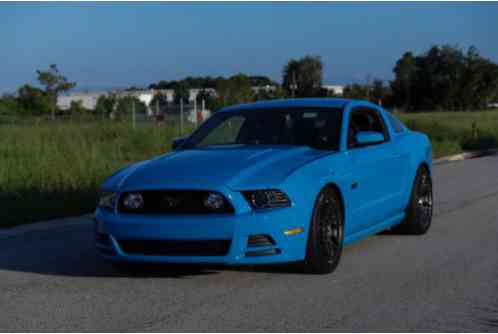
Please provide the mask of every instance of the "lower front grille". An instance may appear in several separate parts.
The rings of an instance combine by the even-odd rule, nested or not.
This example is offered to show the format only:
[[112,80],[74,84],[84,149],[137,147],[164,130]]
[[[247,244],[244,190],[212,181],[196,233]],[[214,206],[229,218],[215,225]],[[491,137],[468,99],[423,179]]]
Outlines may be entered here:
[[137,240],[129,239],[127,240],[119,240],[118,243],[123,252],[131,255],[168,256],[222,256],[227,254],[231,244],[231,240]]

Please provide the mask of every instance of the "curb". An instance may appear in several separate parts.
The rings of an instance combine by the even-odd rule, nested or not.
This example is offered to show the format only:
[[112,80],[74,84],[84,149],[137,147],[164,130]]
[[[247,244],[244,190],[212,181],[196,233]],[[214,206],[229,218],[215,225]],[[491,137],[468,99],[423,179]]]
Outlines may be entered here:
[[487,150],[471,151],[467,151],[459,154],[443,157],[433,160],[433,165],[437,165],[445,163],[470,159],[481,157],[498,154],[498,149],[485,149]]
[[42,232],[47,230],[60,229],[64,229],[68,227],[71,227],[89,224],[93,223],[93,214],[87,214],[82,216],[54,219],[49,221],[35,222],[25,225],[18,226],[10,228],[0,229],[0,240],[5,239],[16,237],[26,234],[37,232]]

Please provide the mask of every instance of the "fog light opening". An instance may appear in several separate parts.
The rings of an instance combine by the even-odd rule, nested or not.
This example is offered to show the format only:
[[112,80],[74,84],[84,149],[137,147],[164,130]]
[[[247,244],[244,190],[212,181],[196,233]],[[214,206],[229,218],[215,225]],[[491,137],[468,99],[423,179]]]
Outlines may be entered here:
[[274,240],[268,235],[264,234],[260,235],[250,235],[248,239],[248,244],[247,242],[248,247],[260,247],[271,246],[275,244]]

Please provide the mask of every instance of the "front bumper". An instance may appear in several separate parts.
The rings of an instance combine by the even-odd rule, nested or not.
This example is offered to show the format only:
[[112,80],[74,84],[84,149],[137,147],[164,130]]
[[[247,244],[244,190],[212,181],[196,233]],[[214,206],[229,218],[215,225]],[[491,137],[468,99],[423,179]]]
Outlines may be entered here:
[[[304,259],[307,236],[307,225],[300,215],[300,210],[294,207],[263,210],[257,212],[249,210],[232,214],[161,215],[129,215],[97,209],[95,214],[96,226],[96,245],[100,255],[114,261],[137,262],[182,263],[202,263],[236,265],[241,264],[266,264],[299,261]],[[208,240],[229,241],[228,251],[222,255],[164,255],[131,253],[124,250],[122,240],[134,240],[143,242],[163,240],[184,241],[204,241]],[[268,236],[273,243],[261,245],[249,244],[250,236]],[[290,234],[285,231],[295,230],[299,232]]]

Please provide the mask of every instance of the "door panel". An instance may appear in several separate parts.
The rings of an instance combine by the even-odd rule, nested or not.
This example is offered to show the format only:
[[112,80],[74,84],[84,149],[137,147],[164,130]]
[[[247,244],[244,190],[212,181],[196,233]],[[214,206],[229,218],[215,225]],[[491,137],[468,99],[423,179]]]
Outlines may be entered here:
[[351,201],[355,223],[355,232],[359,231],[377,224],[388,218],[390,214],[393,214],[393,208],[397,177],[395,162],[397,158],[393,155],[389,143],[355,149],[351,150],[352,175],[351,192]]
[[[403,157],[396,143],[395,139],[390,136],[384,121],[377,111],[369,108],[362,107],[351,111],[348,139],[348,152],[351,163],[351,188],[350,196],[352,212],[352,217],[354,221],[352,231],[354,233],[381,223],[394,216],[400,212],[401,193],[403,182]],[[386,140],[382,143],[359,148],[354,141],[355,133],[359,131],[370,131],[383,132]]]

